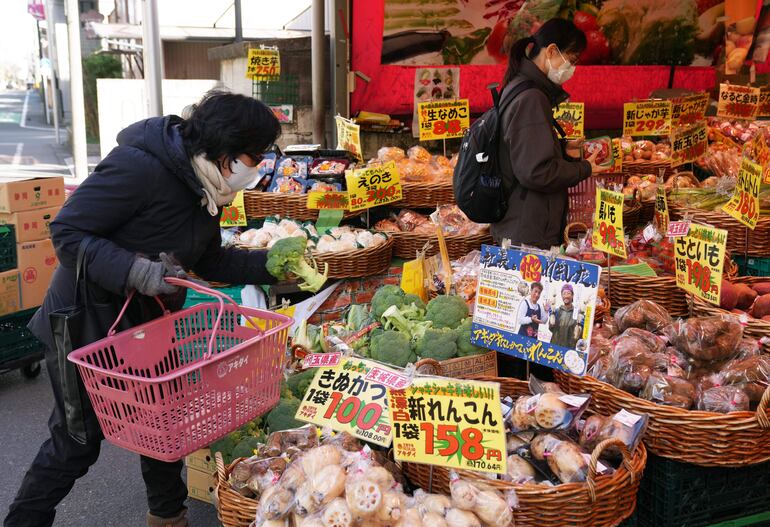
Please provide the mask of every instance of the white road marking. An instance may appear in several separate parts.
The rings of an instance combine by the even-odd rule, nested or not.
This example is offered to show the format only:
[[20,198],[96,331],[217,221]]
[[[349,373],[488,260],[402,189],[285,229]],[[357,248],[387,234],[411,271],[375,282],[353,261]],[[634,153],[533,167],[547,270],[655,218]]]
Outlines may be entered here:
[[29,89],[26,93],[23,105],[22,112],[20,120],[20,127],[22,128],[26,128],[26,121],[28,109],[28,104],[30,93]]
[[21,159],[24,143],[17,143],[15,152],[12,161],[12,165],[16,166],[21,164]]

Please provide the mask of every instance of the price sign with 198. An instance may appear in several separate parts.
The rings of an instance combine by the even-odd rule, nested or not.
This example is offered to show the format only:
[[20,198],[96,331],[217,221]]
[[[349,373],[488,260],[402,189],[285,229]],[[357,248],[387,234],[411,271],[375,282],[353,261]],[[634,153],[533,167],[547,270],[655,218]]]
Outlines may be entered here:
[[691,224],[687,235],[676,238],[674,248],[677,285],[685,291],[716,305],[720,303],[721,286],[727,235],[727,231],[703,225]]
[[345,176],[349,195],[350,211],[358,211],[402,200],[402,189],[399,173],[394,162],[392,161],[384,165],[353,171]]
[[643,101],[643,102],[624,103],[624,135],[635,136],[658,136],[669,135],[671,130],[672,114],[672,105],[671,101]]
[[597,187],[595,200],[596,204],[592,237],[592,244],[595,249],[622,258],[627,258],[623,221],[623,213],[624,195],[620,193]]
[[755,229],[759,216],[760,205],[759,198],[759,191],[763,175],[763,167],[745,157],[742,160],[738,175],[736,186],[733,194],[729,202],[723,206],[723,211],[751,229]]
[[322,426],[328,426],[338,432],[347,432],[363,440],[387,447],[391,442],[391,421],[387,398],[387,389],[385,384],[369,374],[374,370],[378,375],[399,376],[398,372],[390,370],[379,364],[362,359],[344,358],[337,366],[319,368],[305,394],[296,414],[296,419]]
[[412,385],[404,390],[389,390],[388,397],[391,407],[391,418],[393,422],[393,447],[396,460],[499,473],[506,473],[506,441],[501,409],[498,383],[421,377],[413,380]]

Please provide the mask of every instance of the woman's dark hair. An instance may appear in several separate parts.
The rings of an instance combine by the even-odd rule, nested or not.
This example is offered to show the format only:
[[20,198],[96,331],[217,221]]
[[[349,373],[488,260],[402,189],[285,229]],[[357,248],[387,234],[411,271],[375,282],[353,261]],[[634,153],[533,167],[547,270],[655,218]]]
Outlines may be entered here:
[[273,144],[280,134],[280,123],[269,107],[254,98],[217,90],[208,92],[198,104],[193,107],[191,115],[181,125],[180,131],[185,143],[185,147],[190,157],[203,153],[211,161],[215,161],[224,155],[233,158],[241,154],[256,156],[261,154]]
[[509,51],[508,67],[504,78],[503,85],[507,85],[518,72],[522,61],[527,57],[527,50],[530,45],[533,45],[528,57],[534,57],[550,45],[555,44],[563,54],[568,53],[580,54],[586,47],[586,38],[584,33],[574,25],[571,21],[559,18],[552,18],[544,23],[535,34],[530,37],[520,39],[512,44]]

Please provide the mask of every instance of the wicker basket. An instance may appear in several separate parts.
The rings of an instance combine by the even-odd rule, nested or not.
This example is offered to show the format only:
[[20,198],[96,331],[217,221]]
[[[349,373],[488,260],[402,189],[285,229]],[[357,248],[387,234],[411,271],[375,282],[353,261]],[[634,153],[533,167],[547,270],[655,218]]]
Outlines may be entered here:
[[[770,322],[763,321],[749,316],[743,328],[744,335],[759,339],[766,337],[770,337]],[[695,297],[692,303],[692,311],[694,316],[707,316],[726,315],[731,314],[730,312],[696,297]],[[764,277],[738,277],[731,279],[731,283],[740,284],[765,283],[770,281],[770,278]],[[766,351],[770,352],[770,343],[764,345]]]
[[655,210],[656,200],[641,200],[641,210],[639,214],[639,225],[646,225],[654,219],[655,214]]
[[366,248],[336,253],[314,253],[314,257],[318,265],[319,269],[323,269],[324,265],[328,264],[329,270],[328,277],[339,279],[374,276],[386,273],[391,263],[395,243],[393,238],[389,238],[384,244]]
[[224,527],[248,527],[255,521],[258,504],[257,500],[245,497],[233,490],[228,481],[230,474],[237,464],[245,458],[238,458],[229,465],[225,466],[221,453],[215,452],[215,459],[217,470],[216,476],[215,501],[219,519]]
[[687,315],[689,311],[685,292],[677,286],[675,276],[646,277],[617,272],[612,272],[610,281],[610,275],[605,268],[601,276],[602,285],[607,290],[611,305],[617,309],[632,303],[640,299],[648,299],[654,301],[663,307],[674,317]]
[[[307,194],[285,194],[255,191],[244,191],[244,203],[247,219],[259,219],[277,215],[302,221],[317,221],[319,210],[307,209]],[[360,216],[362,211],[353,212],[345,211],[343,217],[344,219]]]
[[671,160],[659,160],[655,161],[649,160],[638,160],[636,161],[624,161],[622,167],[624,172],[629,175],[648,174],[659,176],[660,170],[661,168],[666,170],[664,177],[668,177],[674,173],[674,170],[671,166]]
[[[386,233],[392,236],[395,242],[394,252],[394,256],[405,259],[414,259],[418,251],[422,250],[426,243],[430,243],[430,247],[425,256],[430,256],[439,253],[438,237],[436,235],[418,234],[410,232],[398,232],[396,233]],[[453,235],[444,235],[450,259],[454,260],[462,257],[474,250],[479,250],[482,244],[492,244],[492,238],[488,231],[473,236]]]
[[609,384],[589,376],[579,377],[554,370],[554,377],[564,390],[573,393],[592,393],[590,410],[605,415],[613,414],[623,409],[636,413],[649,414],[650,420],[643,442],[653,454],[682,462],[703,466],[737,467],[770,461],[770,419],[766,410],[770,402],[770,387],[767,388],[756,412],[735,412],[724,414],[678,408],[660,405],[634,396]]
[[[517,527],[560,527],[568,525],[575,527],[607,527],[617,525],[632,514],[636,505],[636,496],[648,454],[641,443],[631,456],[620,440],[610,440],[598,445],[592,456],[588,481],[584,483],[564,484],[554,487],[523,486],[497,480],[490,480],[477,473],[462,471],[463,477],[473,479],[503,491],[515,490],[520,506],[514,510],[513,525]],[[412,482],[427,490],[432,482],[433,491],[449,493],[448,469],[441,467],[433,467],[431,479],[431,467],[412,463],[404,463],[404,471]],[[595,465],[602,450],[610,445],[619,447],[624,456],[623,465],[611,475],[595,476]],[[527,382],[515,379],[492,377],[478,377],[478,380],[500,382],[502,396],[530,395]]]
[[639,226],[641,223],[641,216],[643,208],[641,202],[635,199],[628,199],[624,201],[623,216],[623,222],[624,230],[628,236],[633,228]]
[[455,200],[452,181],[445,182],[424,184],[416,183],[402,183],[402,193],[403,197],[402,201],[398,203],[398,206],[404,208],[426,208],[435,209],[438,205],[455,204]]
[[754,231],[749,229],[737,220],[721,211],[709,211],[673,204],[669,204],[671,219],[679,220],[689,215],[692,220],[701,223],[709,224],[728,231],[727,244],[727,249],[735,254],[762,257],[766,257],[770,252],[770,216],[760,216]]

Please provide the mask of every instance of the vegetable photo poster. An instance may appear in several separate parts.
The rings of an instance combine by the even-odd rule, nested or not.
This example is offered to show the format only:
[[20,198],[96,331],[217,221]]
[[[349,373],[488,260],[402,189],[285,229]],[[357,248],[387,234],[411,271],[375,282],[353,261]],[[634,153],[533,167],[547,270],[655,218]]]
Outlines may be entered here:
[[413,118],[412,131],[415,138],[420,138],[418,108],[420,103],[444,100],[454,100],[460,97],[459,89],[460,85],[460,68],[415,68]]
[[471,343],[545,366],[581,376],[586,372],[589,347],[599,284],[600,267],[596,265],[522,250],[483,245],[475,309],[471,334]]

